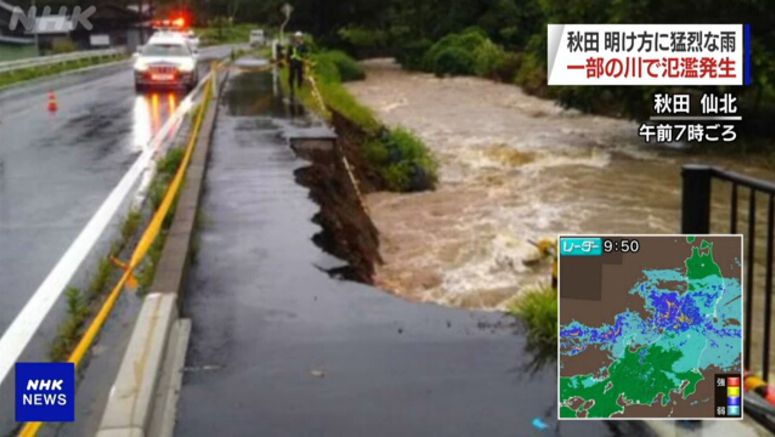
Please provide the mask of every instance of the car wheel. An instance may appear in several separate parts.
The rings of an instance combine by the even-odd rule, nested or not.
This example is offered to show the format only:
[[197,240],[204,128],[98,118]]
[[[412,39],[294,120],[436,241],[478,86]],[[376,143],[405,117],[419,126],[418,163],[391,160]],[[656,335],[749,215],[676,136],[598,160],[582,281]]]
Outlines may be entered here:
[[145,91],[145,86],[137,82],[135,82],[135,91],[137,92],[141,92]]

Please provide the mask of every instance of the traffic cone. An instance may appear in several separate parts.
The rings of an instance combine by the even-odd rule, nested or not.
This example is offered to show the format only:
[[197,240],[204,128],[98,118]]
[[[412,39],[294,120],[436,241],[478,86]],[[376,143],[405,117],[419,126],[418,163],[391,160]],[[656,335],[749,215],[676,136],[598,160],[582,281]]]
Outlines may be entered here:
[[58,110],[58,105],[56,97],[54,91],[50,91],[48,95],[48,109],[50,112],[54,112]]

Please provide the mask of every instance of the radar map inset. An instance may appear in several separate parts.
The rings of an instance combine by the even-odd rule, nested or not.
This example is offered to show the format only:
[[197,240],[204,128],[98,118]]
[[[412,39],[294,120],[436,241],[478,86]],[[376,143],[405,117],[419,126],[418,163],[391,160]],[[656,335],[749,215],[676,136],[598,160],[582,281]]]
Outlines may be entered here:
[[731,387],[742,373],[742,235],[705,236],[663,235],[619,236],[561,236],[559,240],[559,386],[558,413],[561,418],[741,418],[740,388]]

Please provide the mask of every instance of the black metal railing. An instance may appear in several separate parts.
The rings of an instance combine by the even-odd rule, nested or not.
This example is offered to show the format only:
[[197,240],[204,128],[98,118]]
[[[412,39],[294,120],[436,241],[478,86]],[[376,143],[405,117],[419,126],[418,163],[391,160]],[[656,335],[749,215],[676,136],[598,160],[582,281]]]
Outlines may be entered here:
[[[689,234],[705,234],[710,232],[711,216],[712,180],[716,179],[731,184],[729,219],[729,234],[744,233],[746,246],[744,287],[745,292],[744,341],[744,361],[747,369],[751,368],[751,347],[753,316],[754,290],[762,286],[761,281],[755,284],[754,270],[758,264],[764,268],[764,280],[762,292],[764,296],[761,361],[762,377],[766,382],[769,378],[770,363],[772,291],[773,285],[773,230],[775,214],[775,183],[770,182],[714,167],[701,165],[685,165],[682,169],[683,186],[682,203],[682,232]],[[767,201],[767,211],[765,223],[766,236],[764,241],[765,247],[764,262],[757,258],[757,202],[762,195]],[[738,231],[738,206],[741,188],[748,197],[747,229],[743,232]]]

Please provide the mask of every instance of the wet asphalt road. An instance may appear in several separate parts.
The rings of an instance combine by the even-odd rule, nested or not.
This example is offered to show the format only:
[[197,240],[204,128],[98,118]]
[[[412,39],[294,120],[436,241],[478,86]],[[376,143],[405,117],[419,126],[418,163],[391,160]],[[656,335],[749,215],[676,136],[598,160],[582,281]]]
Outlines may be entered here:
[[[555,435],[556,382],[554,362],[532,373],[525,370],[533,359],[512,320],[500,314],[450,309],[428,304],[411,303],[365,285],[333,279],[319,269],[341,264],[314,245],[310,238],[320,229],[310,220],[319,208],[308,197],[308,190],[295,183],[293,171],[307,164],[294,155],[282,137],[304,128],[304,121],[287,119],[294,111],[272,94],[271,74],[246,73],[232,78],[217,122],[202,207],[204,222],[196,265],[191,268],[183,311],[194,323],[180,403],[177,436],[241,435],[497,435]],[[591,424],[562,423],[562,435],[607,435],[612,431],[599,421]],[[537,416],[547,422],[550,428],[542,432],[530,425]]]
[[[135,94],[131,69],[128,62],[122,69],[109,69],[107,74],[96,77],[87,77],[77,83],[68,78],[49,81],[19,96],[0,97],[0,282],[3,294],[0,303],[0,333],[4,330],[138,155],[142,148],[184,96],[181,91],[166,91],[147,94]],[[51,114],[47,109],[47,93],[50,89],[56,92],[59,110]]]
[[[14,88],[0,93],[0,334],[2,334],[132,163],[148,140],[163,124],[185,95],[182,91],[163,91],[145,94],[135,94],[130,63],[126,62],[87,73],[65,76],[33,85]],[[54,334],[60,314],[55,309],[23,356],[22,360],[47,360],[48,341]],[[4,435],[13,424],[12,382],[5,381],[0,392],[0,435]],[[54,114],[47,110],[47,92],[55,90],[59,108]],[[203,49],[203,59],[224,55],[228,48]],[[122,323],[131,323],[132,314],[121,314]]]

